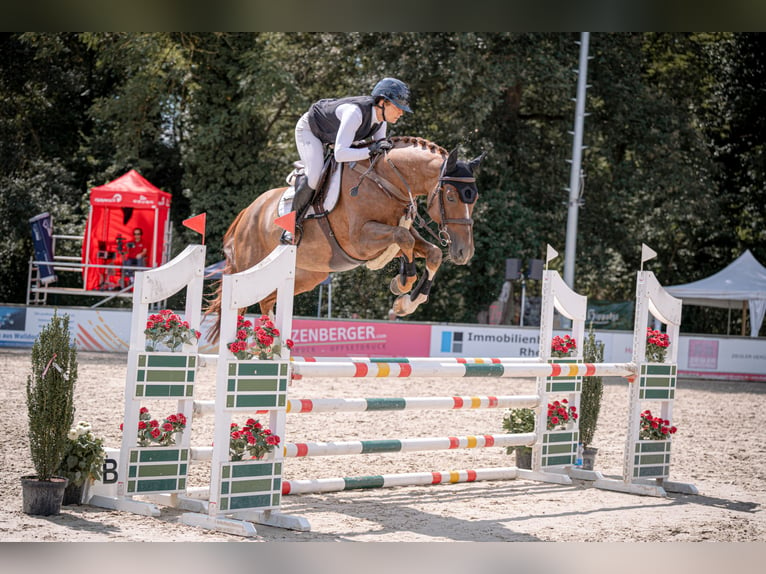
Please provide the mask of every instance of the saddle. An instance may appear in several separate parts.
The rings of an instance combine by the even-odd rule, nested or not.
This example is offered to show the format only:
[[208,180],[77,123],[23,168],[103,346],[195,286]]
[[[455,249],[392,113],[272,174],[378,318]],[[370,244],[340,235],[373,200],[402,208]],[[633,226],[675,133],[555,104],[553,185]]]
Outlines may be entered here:
[[[338,164],[331,155],[325,163],[319,183],[313,199],[303,218],[304,221],[311,219],[317,219],[319,226],[332,247],[332,252],[330,264],[334,271],[346,271],[367,263],[352,257],[346,252],[338,242],[334,232],[327,216],[337,204],[340,196],[341,185],[341,177],[344,166]],[[294,162],[295,169],[285,178],[289,186],[284,192],[277,207],[279,216],[283,216],[293,210],[292,206],[297,178],[304,175],[304,168],[301,162]]]
[[[310,206],[303,219],[312,219],[324,217],[336,206],[340,193],[340,185],[343,166],[338,164],[331,155],[325,163],[316,192]],[[292,204],[295,193],[295,185],[299,176],[304,176],[305,171],[302,162],[297,161],[293,164],[294,168],[286,178],[286,182],[289,187],[284,191],[278,206],[278,215],[282,216],[292,211]]]

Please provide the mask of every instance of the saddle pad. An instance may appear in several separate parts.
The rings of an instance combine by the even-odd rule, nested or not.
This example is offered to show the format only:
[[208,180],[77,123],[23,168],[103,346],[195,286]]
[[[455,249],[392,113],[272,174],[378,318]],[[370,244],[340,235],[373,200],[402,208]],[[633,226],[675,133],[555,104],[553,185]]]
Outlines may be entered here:
[[[327,187],[327,191],[323,205],[324,210],[328,212],[334,208],[339,198],[340,192],[340,182],[343,164],[341,164],[331,173]],[[286,188],[279,202],[278,209],[278,215],[282,216],[292,211],[292,204],[295,192],[294,184]],[[306,213],[308,216],[315,213],[313,206],[310,206]]]

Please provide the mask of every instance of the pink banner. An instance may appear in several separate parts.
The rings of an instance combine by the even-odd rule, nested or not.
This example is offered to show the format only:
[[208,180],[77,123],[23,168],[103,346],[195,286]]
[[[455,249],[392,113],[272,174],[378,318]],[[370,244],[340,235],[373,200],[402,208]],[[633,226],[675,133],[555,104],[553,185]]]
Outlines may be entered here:
[[315,320],[294,318],[291,338],[295,344],[292,355],[303,357],[324,356],[341,357],[396,357],[429,356],[431,326],[400,321],[383,322],[379,321],[331,320]]

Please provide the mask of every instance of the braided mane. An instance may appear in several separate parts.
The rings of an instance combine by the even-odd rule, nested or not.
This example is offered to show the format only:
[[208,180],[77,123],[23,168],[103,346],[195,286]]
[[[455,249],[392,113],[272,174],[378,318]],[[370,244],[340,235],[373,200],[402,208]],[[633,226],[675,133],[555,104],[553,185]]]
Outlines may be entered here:
[[448,155],[449,153],[446,149],[424,138],[412,136],[396,136],[389,139],[398,149],[409,145],[419,147],[432,153],[443,155]]

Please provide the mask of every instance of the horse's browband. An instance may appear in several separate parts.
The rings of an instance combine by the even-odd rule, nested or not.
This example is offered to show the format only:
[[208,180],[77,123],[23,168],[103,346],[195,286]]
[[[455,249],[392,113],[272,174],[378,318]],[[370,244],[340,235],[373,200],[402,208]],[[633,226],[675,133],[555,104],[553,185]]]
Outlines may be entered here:
[[444,177],[440,177],[438,181],[445,182],[471,183],[476,183],[476,179],[473,177],[452,177],[446,176]]

